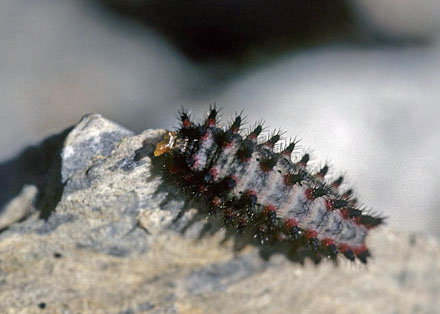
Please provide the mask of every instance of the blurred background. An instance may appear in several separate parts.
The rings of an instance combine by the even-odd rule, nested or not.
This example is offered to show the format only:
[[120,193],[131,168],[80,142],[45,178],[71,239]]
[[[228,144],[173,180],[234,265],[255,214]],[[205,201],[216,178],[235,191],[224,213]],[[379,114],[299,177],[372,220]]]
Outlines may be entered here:
[[202,117],[209,105],[215,103],[221,107],[225,121],[243,109],[250,123],[263,117],[268,126],[285,130],[287,135],[301,137],[302,149],[313,154],[312,166],[317,168],[327,161],[333,168],[332,176],[344,174],[359,198],[366,206],[388,217],[387,223],[396,229],[440,235],[440,48],[440,0],[271,0],[226,1],[210,0],[179,1],[175,0],[0,0],[0,163],[12,158],[25,147],[74,124],[86,113],[97,112],[136,132],[149,128],[172,128],[176,125],[175,114],[182,105],[190,109],[195,117]]

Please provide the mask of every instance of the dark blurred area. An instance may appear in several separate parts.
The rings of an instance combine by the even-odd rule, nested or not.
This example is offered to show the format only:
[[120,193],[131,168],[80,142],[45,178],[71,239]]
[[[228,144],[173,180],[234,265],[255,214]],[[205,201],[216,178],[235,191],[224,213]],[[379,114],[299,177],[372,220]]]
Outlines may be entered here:
[[356,24],[354,15],[350,6],[345,0],[312,0],[308,1],[288,0],[262,0],[240,1],[229,0],[225,1],[209,0],[182,1],[176,0],[163,1],[158,0],[100,0],[102,4],[126,17],[138,20],[158,30],[169,39],[190,58],[195,61],[204,61],[218,58],[230,60],[245,60],[247,54],[253,49],[261,49],[276,53],[302,45],[308,45],[321,41],[328,41],[336,38],[347,37],[355,33]]

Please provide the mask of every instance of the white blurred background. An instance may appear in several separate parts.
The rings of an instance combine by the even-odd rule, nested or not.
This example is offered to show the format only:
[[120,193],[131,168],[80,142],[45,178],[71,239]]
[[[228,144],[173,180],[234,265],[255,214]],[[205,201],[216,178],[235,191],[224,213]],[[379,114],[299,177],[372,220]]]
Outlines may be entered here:
[[338,37],[295,46],[275,53],[253,47],[238,60],[224,57],[201,62],[183,51],[160,30],[90,1],[58,0],[0,0],[0,163],[11,158],[25,147],[76,123],[85,113],[97,112],[135,131],[151,128],[171,128],[176,125],[175,114],[182,105],[190,109],[199,118],[214,101],[221,108],[225,119],[244,109],[250,123],[262,117],[268,126],[285,130],[287,135],[301,137],[302,148],[314,154],[312,165],[318,167],[328,161],[333,167],[333,176],[344,174],[363,204],[388,217],[387,223],[397,229],[440,235],[440,45],[437,38],[440,26],[440,0],[351,0],[350,4],[357,27],[356,35]]

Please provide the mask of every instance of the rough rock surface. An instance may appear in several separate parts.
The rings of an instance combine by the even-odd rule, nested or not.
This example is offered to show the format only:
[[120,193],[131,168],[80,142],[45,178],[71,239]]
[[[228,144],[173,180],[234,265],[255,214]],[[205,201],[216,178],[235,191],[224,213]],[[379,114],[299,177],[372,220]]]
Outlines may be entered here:
[[[0,212],[0,313],[300,313],[436,313],[440,307],[440,247],[436,239],[383,229],[372,232],[368,241],[374,257],[367,266],[342,260],[338,267],[326,261],[318,265],[307,262],[303,265],[290,262],[282,256],[274,256],[268,261],[263,260],[254,248],[246,248],[238,253],[233,251],[231,242],[219,243],[223,239],[220,233],[199,238],[202,221],[181,232],[196,210],[187,210],[182,217],[178,217],[184,205],[183,199],[170,188],[162,187],[160,178],[152,173],[150,155],[163,130],[149,130],[137,135],[97,115],[88,115],[72,129],[55,138],[59,142],[48,151],[61,153],[61,158],[55,156],[30,179],[23,172],[24,168],[11,161],[7,168],[19,177],[25,177],[20,188],[20,179],[14,178],[14,189],[0,190],[0,200],[6,200]],[[17,194],[16,198],[4,197],[4,191]],[[6,167],[0,166],[3,180],[6,176]],[[37,156],[48,156],[41,152]]]

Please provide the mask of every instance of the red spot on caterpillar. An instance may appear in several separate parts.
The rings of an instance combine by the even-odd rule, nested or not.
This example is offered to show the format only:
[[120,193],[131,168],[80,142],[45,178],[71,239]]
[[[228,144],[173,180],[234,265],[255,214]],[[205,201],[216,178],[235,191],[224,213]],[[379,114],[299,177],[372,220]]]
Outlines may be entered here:
[[186,129],[191,127],[191,125],[192,125],[188,115],[186,112],[181,112],[180,115],[182,123],[182,128]]
[[267,212],[273,211],[276,212],[276,207],[270,204],[264,206],[264,211]]
[[301,174],[292,174],[290,173],[283,176],[285,185],[292,187],[294,185],[301,182],[302,178],[303,178]]
[[248,190],[246,193],[248,196],[252,196],[250,195],[255,196],[257,195],[256,191],[252,190]]
[[282,242],[280,241],[284,241],[286,239],[286,235],[282,232],[277,232],[275,236],[276,240]]
[[292,153],[295,147],[296,143],[295,141],[291,143],[290,143],[282,153],[282,155],[286,158],[290,160],[291,156]]
[[326,164],[317,174],[318,177],[322,179],[324,178],[328,171],[329,168]]
[[306,189],[305,194],[307,198],[307,199],[312,200],[314,199],[313,195],[313,191],[310,187],[309,189]]
[[177,166],[179,165],[173,164],[169,167],[169,172],[172,174],[176,174],[182,171],[183,171],[182,167]]
[[310,189],[306,189],[305,194],[308,200],[313,200],[319,197],[323,196],[327,194],[327,192],[325,189],[319,188],[308,188]]
[[265,172],[270,172],[272,170],[276,163],[276,159],[264,159],[260,161],[260,166],[264,173]]
[[242,157],[240,159],[241,162],[246,163],[250,161],[250,158]]
[[350,247],[348,244],[344,243],[339,243],[338,246],[339,249],[342,253],[347,251],[352,249]]
[[211,127],[215,126],[216,122],[216,120],[211,118],[207,120],[207,126]]
[[346,220],[350,219],[349,210],[345,208],[341,209],[340,208],[339,212],[342,218],[346,219]]
[[218,172],[216,168],[211,168],[210,171],[211,176],[212,175],[214,181],[217,177],[218,175]]
[[262,131],[263,129],[261,125],[257,126],[249,135],[250,136],[248,136],[251,141],[256,142],[258,136]]
[[356,260],[355,259],[355,256],[352,250],[351,246],[345,243],[340,243],[338,247],[341,252],[346,258],[352,261]]
[[228,217],[230,217],[234,216],[234,211],[230,208],[226,208],[224,211],[224,215]]
[[363,246],[353,247],[352,249],[355,255],[359,255],[363,252],[367,251],[367,248],[365,244],[361,245]]
[[199,139],[202,141],[206,141],[211,135],[211,133],[208,129],[205,134]]
[[271,169],[267,167],[264,163],[260,163],[260,166],[263,172],[267,172],[271,171]]
[[210,127],[214,127],[216,122],[217,110],[214,105],[214,107],[211,108],[210,112],[205,124]]
[[265,206],[264,207],[264,211],[267,217],[267,218],[271,224],[275,224],[277,220],[277,218],[276,209],[274,205],[269,204]]
[[313,238],[317,238],[318,234],[315,230],[307,230],[306,234],[306,238],[309,239]]
[[264,144],[265,148],[269,149],[273,149],[274,148],[274,144],[268,141],[269,142],[267,142]]
[[305,154],[300,161],[299,164],[301,167],[305,168],[310,159],[310,155],[309,154]]
[[327,210],[332,211],[334,210],[333,201],[333,200],[328,199],[326,200],[325,201],[325,205]]
[[335,244],[335,240],[330,238],[325,238],[321,240],[321,243],[326,247],[327,247],[331,245]]
[[197,156],[194,156],[192,160],[192,169],[196,169],[197,168],[199,164],[199,160]]
[[282,155],[286,158],[290,159],[291,157],[291,155],[292,153],[286,150],[282,152]]
[[298,224],[297,220],[292,218],[288,218],[290,219],[286,219],[286,226],[287,228],[296,227]]
[[234,145],[234,141],[230,141],[232,142],[224,142],[222,145],[223,148],[230,148]]
[[288,186],[292,186],[291,182],[290,181],[290,174],[286,174],[285,176],[284,174],[284,184]]
[[199,192],[203,192],[202,193],[206,191],[206,186],[202,184],[198,186],[199,190]]
[[[360,217],[355,217],[354,220],[356,223],[356,224],[360,225],[364,225],[361,223],[361,221]],[[367,227],[368,229],[368,226],[364,226]]]
[[333,182],[332,185],[333,188],[338,189],[340,185],[341,185],[343,181],[343,177],[341,176]]
[[352,192],[351,188],[350,190],[348,190],[344,193],[342,197],[347,200],[351,197],[352,193]]
[[218,206],[221,202],[221,199],[218,197],[216,196],[212,198],[211,202],[214,206]]
[[191,123],[189,119],[184,119],[186,120],[183,120],[182,124],[183,128],[189,128],[191,125]]

